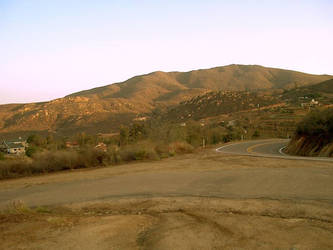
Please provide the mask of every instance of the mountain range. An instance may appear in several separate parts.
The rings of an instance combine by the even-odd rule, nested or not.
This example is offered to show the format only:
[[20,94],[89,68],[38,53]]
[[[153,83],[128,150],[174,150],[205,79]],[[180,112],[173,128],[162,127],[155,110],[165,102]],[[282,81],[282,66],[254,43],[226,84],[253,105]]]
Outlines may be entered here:
[[[269,68],[257,65],[229,65],[208,69],[196,70],[188,72],[163,72],[159,71],[144,75],[136,76],[125,81],[71,94],[65,97],[41,103],[13,104],[0,105],[0,134],[17,134],[22,135],[33,132],[53,132],[63,134],[68,134],[78,131],[85,131],[93,133],[104,132],[110,132],[118,130],[120,124],[130,123],[134,118],[152,111],[157,108],[168,108],[195,97],[200,96],[212,91],[243,91],[252,92],[260,90],[271,90],[278,91],[289,90],[306,86],[310,86],[333,78],[329,75],[313,75],[295,71],[273,68]],[[327,83],[323,83],[323,88],[328,88]]]

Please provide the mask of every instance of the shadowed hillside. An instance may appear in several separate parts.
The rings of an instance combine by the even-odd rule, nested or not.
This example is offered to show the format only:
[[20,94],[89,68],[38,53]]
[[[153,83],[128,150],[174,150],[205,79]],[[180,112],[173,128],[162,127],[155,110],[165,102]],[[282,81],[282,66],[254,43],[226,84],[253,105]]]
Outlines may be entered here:
[[333,102],[333,79],[331,79],[320,83],[301,87],[285,91],[283,95],[285,99],[289,99],[291,101],[295,103],[299,103],[307,101],[307,99],[312,100],[310,99],[315,99],[319,101],[324,104],[332,104]]
[[306,156],[333,156],[333,108],[330,108],[319,111],[318,110],[310,113],[298,124],[295,135],[292,139],[287,148],[288,153]]
[[0,105],[0,133],[10,133],[24,131],[50,131],[64,133],[70,133],[80,130],[89,131],[93,133],[117,130],[120,124],[128,123],[139,114],[148,113],[157,107],[169,107],[211,91],[249,91],[261,89],[289,89],[295,87],[306,86],[332,78],[326,75],[312,75],[294,71],[270,68],[254,65],[231,65],[222,67],[186,72],[155,72],[148,74],[134,77],[124,82],[117,83],[72,94],[68,96],[48,102],[40,103]]
[[302,88],[306,88],[309,89],[313,91],[317,91],[322,92],[329,93],[333,94],[333,79],[332,79],[325,81],[318,84],[313,85],[305,87]]
[[179,121],[191,119],[198,120],[198,119],[210,117],[218,115],[225,114],[247,110],[256,110],[260,107],[276,104],[280,101],[278,99],[271,96],[261,96],[256,93],[246,92],[224,91],[213,91],[186,101],[182,102],[178,105],[169,109],[164,115],[163,119],[171,121]]

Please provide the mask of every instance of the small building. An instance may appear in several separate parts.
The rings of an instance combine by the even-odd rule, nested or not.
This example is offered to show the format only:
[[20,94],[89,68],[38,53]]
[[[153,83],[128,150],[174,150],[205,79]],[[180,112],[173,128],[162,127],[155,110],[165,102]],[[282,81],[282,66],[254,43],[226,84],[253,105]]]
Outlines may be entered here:
[[10,154],[24,154],[25,152],[25,146],[21,143],[15,143],[11,142],[9,143],[8,144],[7,153]]
[[313,98],[310,102],[306,103],[301,103],[301,107],[313,107],[319,105],[319,102],[314,99]]
[[27,146],[26,142],[16,141],[10,141],[12,142],[7,141],[3,141],[0,148],[1,150],[2,151],[8,154],[24,154],[25,152],[26,144]]
[[310,103],[312,106],[318,105],[320,103],[314,99],[312,99]]

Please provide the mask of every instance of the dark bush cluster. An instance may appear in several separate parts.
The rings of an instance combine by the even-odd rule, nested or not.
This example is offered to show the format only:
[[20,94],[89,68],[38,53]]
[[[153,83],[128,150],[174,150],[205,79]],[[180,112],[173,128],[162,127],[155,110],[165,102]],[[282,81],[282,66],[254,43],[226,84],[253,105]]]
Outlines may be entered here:
[[305,156],[324,156],[333,157],[333,110],[331,107],[330,109],[320,110],[315,111],[310,113],[298,124],[295,135],[294,135],[287,148],[287,153]]
[[329,108],[329,109],[322,110],[318,110],[310,113],[304,118],[304,120],[299,123],[297,127],[296,134],[298,136],[302,136],[319,137],[323,138],[328,141],[332,141],[333,139],[333,108]]

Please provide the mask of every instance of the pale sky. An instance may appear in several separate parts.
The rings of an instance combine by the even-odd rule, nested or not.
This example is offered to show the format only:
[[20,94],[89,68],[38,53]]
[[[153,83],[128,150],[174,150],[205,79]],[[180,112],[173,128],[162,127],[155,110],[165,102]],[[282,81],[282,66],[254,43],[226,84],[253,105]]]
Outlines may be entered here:
[[84,0],[0,0],[0,103],[11,103],[45,101],[61,97],[74,92],[125,80],[133,76],[159,70],[166,71],[185,71],[234,64],[256,64],[318,74],[333,74],[333,0],[272,0],[234,0],[230,1],[204,0]]

